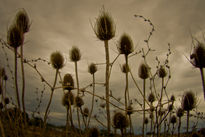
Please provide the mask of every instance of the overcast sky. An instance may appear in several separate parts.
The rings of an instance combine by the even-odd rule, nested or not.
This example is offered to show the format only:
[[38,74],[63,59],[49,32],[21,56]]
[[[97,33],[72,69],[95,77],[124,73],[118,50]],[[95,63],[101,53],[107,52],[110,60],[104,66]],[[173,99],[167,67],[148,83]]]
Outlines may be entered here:
[[[149,55],[148,63],[153,69],[154,74],[156,64],[155,57],[158,56],[162,63],[166,56],[168,46],[166,45],[170,42],[172,53],[170,57],[171,75],[172,77],[168,85],[167,90],[169,95],[175,94],[177,98],[176,106],[179,106],[181,97],[185,91],[190,90],[197,94],[199,102],[198,107],[200,111],[205,112],[205,106],[202,89],[200,74],[199,70],[193,67],[186,58],[185,56],[189,57],[191,50],[191,34],[201,40],[205,27],[204,9],[205,1],[203,0],[126,0],[1,0],[0,9],[0,37],[6,40],[6,32],[8,27],[11,23],[19,9],[24,8],[27,12],[32,22],[30,31],[26,34],[25,39],[24,54],[27,59],[35,59],[39,57],[49,60],[50,54],[54,51],[61,51],[66,59],[66,64],[61,74],[70,73],[75,77],[74,68],[74,64],[69,59],[69,51],[73,45],[80,47],[82,58],[79,62],[79,69],[80,87],[90,84],[92,80],[90,74],[86,72],[88,64],[92,62],[97,63],[101,63],[105,62],[104,46],[102,41],[98,40],[93,31],[92,27],[103,6],[109,11],[113,18],[116,26],[116,36],[110,42],[110,49],[111,61],[117,56],[117,50],[116,45],[121,35],[125,32],[130,35],[137,50],[145,46],[144,40],[147,38],[151,27],[141,19],[133,17],[135,14],[143,16],[151,20],[154,25],[156,30],[153,35],[150,41],[150,47],[157,50]],[[35,88],[43,89],[43,85],[39,82],[40,79],[35,71],[26,66],[26,102],[26,108],[31,112],[36,106],[36,99]],[[123,97],[125,85],[124,84],[124,75],[122,74],[119,66],[124,63],[124,58],[120,57],[115,63],[111,77],[111,89],[116,97]],[[65,124],[65,109],[61,104],[61,100],[63,94],[61,90],[57,90],[54,95],[49,121],[56,124]],[[43,63],[40,63],[36,65],[48,81],[53,82],[55,71],[49,66]],[[141,55],[131,58],[129,64],[134,74],[136,80],[141,84],[141,80],[138,77],[138,70],[139,64],[143,62]],[[139,94],[130,77],[130,85],[129,89],[132,97],[141,100],[137,95]],[[104,82],[104,67],[101,66],[96,74],[97,82]],[[44,112],[50,91],[46,90],[44,96],[41,112]],[[136,119],[140,117],[138,113],[133,115],[135,127],[140,128],[141,124],[136,124]],[[96,90],[98,95],[104,95],[104,88],[98,86]],[[13,55],[8,50],[9,62],[12,67],[13,61]],[[1,66],[6,66],[3,53],[1,50]],[[90,106],[90,96],[84,98],[86,101],[85,106]],[[138,105],[134,103],[134,108],[139,109]],[[159,81],[155,86],[160,87]],[[10,95],[15,94],[10,91]],[[96,108],[95,113],[98,113]]]

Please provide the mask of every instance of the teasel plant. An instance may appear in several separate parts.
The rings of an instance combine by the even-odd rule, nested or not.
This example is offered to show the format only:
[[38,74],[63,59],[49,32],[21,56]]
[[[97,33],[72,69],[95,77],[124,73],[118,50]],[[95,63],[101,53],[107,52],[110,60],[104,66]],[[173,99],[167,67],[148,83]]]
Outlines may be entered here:
[[129,124],[127,117],[121,112],[115,112],[114,116],[113,117],[113,125],[115,129],[120,129],[121,133],[121,136],[123,137],[127,135],[124,133],[124,132],[126,128]]
[[[70,51],[69,56],[70,57],[70,61],[74,62],[75,68],[76,83],[77,85],[77,95],[78,97],[80,93],[79,80],[78,71],[78,67],[77,62],[80,61],[81,57],[81,54],[79,48],[75,46],[73,46]],[[81,126],[79,113],[79,109],[77,106],[77,112],[78,124],[80,130],[81,128]]]
[[[125,94],[124,92],[125,102],[125,109],[126,111],[129,103],[130,103],[129,90],[128,75],[129,71],[128,60],[128,55],[132,53],[134,51],[133,47],[133,43],[131,38],[128,34],[124,33],[120,38],[118,46],[118,49],[119,53],[124,55],[125,57],[125,65],[123,65],[123,69],[121,69],[125,71],[121,71],[125,73],[126,79]],[[130,121],[129,119],[130,123],[131,121],[131,117],[129,116]],[[130,133],[131,131],[131,126],[130,128]]]
[[181,121],[181,119],[184,114],[184,110],[180,107],[179,107],[176,112],[176,114],[178,118],[178,137],[180,137]]
[[171,117],[170,121],[172,125],[172,137],[174,134],[175,124],[177,123],[177,119],[175,115],[171,115],[173,116]]
[[150,121],[151,119],[150,124],[150,131],[152,134],[153,124],[154,114],[153,114],[155,107],[154,109],[153,103],[156,99],[154,93],[151,92],[148,97],[148,101],[149,101],[151,105],[150,106]]
[[184,94],[182,98],[182,109],[187,112],[187,118],[186,133],[188,134],[189,129],[189,125],[190,111],[192,111],[195,107],[196,109],[196,104],[197,104],[195,95],[194,94],[192,91],[188,91],[185,93]]
[[90,121],[92,114],[94,105],[94,101],[95,87],[95,74],[97,71],[97,66],[93,63],[91,63],[88,67],[88,71],[92,76],[92,81],[93,79],[92,84],[92,89],[93,87],[92,91],[93,90],[92,102],[91,109],[89,114],[87,127],[89,127]]
[[55,70],[56,71],[55,73],[54,82],[51,88],[51,92],[48,104],[47,105],[46,110],[44,116],[43,127],[44,125],[44,131],[46,128],[46,124],[48,116],[49,109],[52,101],[53,95],[56,85],[59,71],[61,69],[64,67],[64,58],[62,54],[58,51],[54,52],[50,55],[50,61],[52,66]]
[[142,130],[142,136],[144,137],[145,133],[144,135],[144,127],[145,113],[145,106],[146,92],[146,79],[149,78],[149,68],[147,64],[143,63],[139,66],[138,73],[139,77],[143,80],[143,115]]
[[105,51],[106,59],[106,63],[105,80],[105,86],[106,102],[107,120],[107,128],[108,134],[110,134],[111,128],[110,108],[109,101],[109,95],[110,89],[109,84],[110,66],[109,49],[108,41],[112,39],[115,35],[116,30],[113,19],[112,19],[111,15],[107,12],[106,12],[104,8],[103,8],[100,14],[96,20],[95,24],[93,28],[94,31],[98,39],[104,42]]

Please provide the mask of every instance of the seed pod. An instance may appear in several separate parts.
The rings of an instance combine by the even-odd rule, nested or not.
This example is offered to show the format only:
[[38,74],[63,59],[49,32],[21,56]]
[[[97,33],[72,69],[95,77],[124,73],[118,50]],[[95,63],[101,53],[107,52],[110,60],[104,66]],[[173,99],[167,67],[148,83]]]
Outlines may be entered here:
[[152,119],[154,118],[154,114],[152,113],[150,113],[149,118]]
[[57,52],[53,52],[50,57],[50,60],[52,65],[54,69],[61,69],[64,65],[64,58],[60,52],[56,51]]
[[73,96],[72,92],[66,92],[63,97],[62,102],[63,106],[70,108],[69,107],[69,106],[74,104],[74,94]]
[[69,53],[70,57],[70,59],[72,62],[76,62],[80,60],[81,58],[81,54],[79,48],[75,46],[74,45],[70,51],[70,55]]
[[177,119],[175,115],[173,115],[170,120],[171,123],[174,124],[177,122]]
[[175,100],[175,96],[173,94],[170,99],[173,103]]
[[65,90],[69,90],[69,91],[74,89],[74,82],[73,78],[71,74],[68,73],[64,75],[63,83],[63,87]]
[[26,9],[23,9],[19,11],[16,16],[16,22],[17,28],[18,26],[20,30],[24,33],[28,32],[30,28],[30,23],[28,15],[25,10]]
[[133,114],[133,108],[130,104],[127,108],[127,115],[129,115]]
[[121,36],[118,48],[120,54],[128,55],[134,51],[133,47],[133,43],[131,37],[127,34],[125,33]]
[[23,32],[15,25],[11,25],[8,30],[7,35],[7,41],[8,45],[14,48],[15,49],[19,47],[19,46],[23,44],[24,39]]
[[78,96],[76,96],[75,101],[77,107],[82,107],[80,106],[84,105],[84,102],[82,98]]
[[127,127],[128,125],[128,121],[125,115],[124,115],[120,112],[118,112],[114,114],[113,118],[113,122],[114,128],[121,129],[123,129]]
[[162,78],[166,77],[167,73],[164,67],[162,66],[161,65],[158,71],[158,75],[161,79]]
[[151,92],[148,97],[148,101],[151,103],[153,103],[155,100],[155,95]]
[[185,93],[182,100],[182,106],[183,110],[188,111],[189,111],[195,108],[196,106],[196,98],[194,94],[192,93],[194,92],[189,91]]
[[123,73],[128,73],[130,70],[129,65],[123,64],[123,67],[122,65],[121,69]]
[[177,117],[182,117],[184,114],[184,110],[182,108],[178,108],[176,113],[177,115]]
[[113,38],[115,35],[116,29],[115,29],[113,20],[109,13],[104,11],[104,9],[96,20],[95,26],[94,27],[94,31],[96,35],[98,38],[99,39],[103,41],[105,40],[109,40]]
[[84,107],[83,114],[86,118],[87,116],[88,118],[89,113],[89,109],[86,107],[85,109]]
[[148,124],[149,122],[148,118],[145,118],[144,120],[144,124]]
[[95,72],[96,74],[97,68],[97,66],[93,63],[91,63],[88,67],[88,71],[92,76]]
[[141,79],[147,79],[149,76],[149,70],[147,69],[149,69],[147,65],[143,63],[144,64],[141,64],[138,70],[138,74]]
[[88,137],[99,137],[100,135],[100,133],[98,129],[96,128],[91,128],[89,131]]

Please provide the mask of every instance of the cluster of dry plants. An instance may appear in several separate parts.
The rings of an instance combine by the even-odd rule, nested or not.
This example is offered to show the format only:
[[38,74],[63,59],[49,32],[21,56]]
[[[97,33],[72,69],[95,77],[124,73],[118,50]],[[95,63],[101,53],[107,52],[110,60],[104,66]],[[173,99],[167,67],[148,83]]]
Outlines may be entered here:
[[[31,25],[30,18],[25,10],[21,9],[16,15],[14,20],[8,29],[7,36],[7,40],[0,39],[2,49],[7,65],[0,67],[0,92],[1,96],[0,109],[0,132],[2,137],[14,136],[18,137],[39,136],[88,136],[92,137],[105,136],[119,136],[117,130],[118,128],[122,136],[134,136],[134,131],[132,119],[135,117],[142,117],[141,128],[141,136],[167,136],[182,136],[190,134],[193,131],[192,135],[201,137],[204,131],[197,132],[197,124],[199,120],[204,119],[204,114],[197,111],[197,98],[192,91],[185,92],[181,100],[181,106],[176,108],[174,95],[169,96],[167,93],[167,87],[171,78],[171,74],[169,62],[169,57],[171,54],[170,44],[168,44],[168,50],[165,61],[160,61],[156,56],[156,68],[153,68],[154,72],[152,71],[147,58],[150,52],[156,52],[150,46],[150,39],[154,32],[155,28],[152,22],[144,17],[139,15],[133,17],[141,19],[152,28],[146,40],[144,40],[145,45],[142,49],[134,50],[133,42],[129,34],[125,33],[121,36],[117,44],[118,53],[113,61],[110,61],[109,46],[109,41],[115,37],[116,27],[113,19],[109,13],[103,9],[92,27],[97,38],[104,43],[105,51],[105,63],[91,63],[88,67],[88,71],[92,77],[92,83],[85,87],[81,87],[79,81],[78,64],[81,59],[81,53],[79,48],[74,46],[70,49],[69,56],[70,60],[73,64],[75,69],[75,81],[71,74],[67,73],[62,76],[62,70],[65,65],[65,57],[58,51],[51,53],[49,62],[41,58],[29,60],[24,55],[24,42],[29,32]],[[38,99],[38,104],[32,115],[33,119],[29,118],[26,108],[25,103],[25,74],[24,64],[35,71],[40,78],[44,86]],[[62,98],[62,104],[66,110],[66,124],[62,131],[53,131],[48,125],[48,119],[54,91],[61,88],[64,94]],[[122,72],[125,76],[125,86],[124,95],[121,100],[114,97],[110,88],[110,79],[113,66],[120,56],[124,56],[125,62],[121,67]],[[195,43],[194,52],[190,56],[190,61],[195,67],[200,69],[204,92],[204,78],[203,69],[205,66],[205,50],[204,43],[194,39]],[[50,83],[43,75],[38,68],[38,62],[45,62],[49,67],[52,67],[55,71],[53,83]],[[50,88],[50,96],[42,119],[33,115],[39,110],[43,97],[44,91]],[[138,77],[135,77],[129,65],[129,59],[135,56],[141,56],[143,62],[138,68]],[[105,81],[101,83],[95,81],[99,65],[105,65]],[[93,113],[95,103],[97,103],[97,98],[105,102],[98,105],[100,111],[107,112],[104,117],[106,121],[102,121],[99,116]],[[129,83],[131,80],[135,85],[140,101],[136,99],[134,103],[131,99],[129,91]],[[14,83],[14,87],[15,95],[9,96],[7,92],[7,82],[10,78]],[[97,95],[95,91],[97,84],[105,88],[105,97]],[[13,62],[15,68],[11,68],[6,50],[12,51],[14,55]],[[106,133],[102,134],[98,128],[91,125],[91,119],[106,129]],[[88,94],[92,96],[90,108],[85,107],[84,99]],[[182,123],[181,119],[186,114],[186,131],[182,135],[181,127]],[[194,116],[197,120],[194,128],[190,129],[189,118]],[[157,89],[155,84],[161,84],[161,88]],[[111,106],[115,108],[114,112],[110,111]],[[141,79],[142,86],[138,84]],[[112,102],[111,100],[117,101],[117,104]],[[134,106],[138,106],[138,109],[134,109]],[[73,121],[77,118],[77,124]],[[73,90],[77,91],[75,96]],[[19,62],[21,67],[17,67]],[[59,82],[61,86],[57,86]],[[156,81],[156,79],[161,79]]]

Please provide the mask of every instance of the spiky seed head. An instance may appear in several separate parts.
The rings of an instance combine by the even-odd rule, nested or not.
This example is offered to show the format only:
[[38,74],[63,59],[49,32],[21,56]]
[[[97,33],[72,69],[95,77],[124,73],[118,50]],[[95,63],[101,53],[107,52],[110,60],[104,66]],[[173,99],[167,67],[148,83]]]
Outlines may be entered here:
[[177,122],[177,119],[175,115],[173,115],[170,120],[171,123],[174,124]]
[[128,34],[124,33],[121,37],[119,42],[118,49],[120,54],[128,55],[134,51],[133,47],[133,43],[131,38]]
[[82,98],[78,96],[76,96],[75,101],[76,106],[79,107],[83,106],[84,104],[84,102]]
[[187,92],[183,95],[182,103],[182,107],[184,111],[190,111],[196,107],[196,98],[193,92],[189,91]]
[[7,96],[4,100],[4,102],[6,105],[10,103],[10,101],[8,97]]
[[102,40],[103,41],[112,39],[115,35],[116,30],[114,24],[113,20],[109,13],[103,10],[99,16],[96,20],[94,28],[94,31],[98,39]]
[[73,46],[70,51],[69,57],[70,55],[70,59],[72,62],[76,62],[80,60],[81,58],[81,53],[78,47],[74,46]]
[[89,110],[86,106],[83,111],[83,115],[86,117],[88,117],[89,113]]
[[74,104],[74,94],[73,96],[72,92],[66,92],[63,97],[62,102],[63,106],[67,107],[67,108],[71,107],[69,106]]
[[21,45],[23,44],[24,40],[23,32],[15,25],[11,25],[8,30],[7,33],[7,41],[8,45],[14,48],[15,49],[16,49]]
[[27,12],[26,13],[25,9],[21,9],[21,11],[20,9],[16,15],[16,24],[23,33],[25,33],[29,31],[30,27],[30,22]]
[[168,106],[168,110],[169,112],[173,110],[174,107],[173,104],[171,104]]
[[158,75],[161,79],[162,78],[166,77],[167,73],[164,67],[163,66],[159,66],[161,67],[158,69]]
[[68,73],[64,75],[63,82],[63,88],[66,90],[73,90],[74,88],[74,82],[73,78],[71,74]]
[[130,70],[129,65],[123,64],[121,68],[121,69],[123,73],[128,73]]
[[88,72],[92,75],[97,72],[97,66],[93,63],[91,63],[88,67]]
[[148,101],[151,103],[153,103],[155,101],[155,97],[154,93],[151,92],[148,97]]
[[3,108],[3,104],[4,103],[0,102],[0,110],[4,109]]
[[194,51],[190,57],[191,60],[193,65],[198,68],[204,68],[205,66],[205,47],[204,43],[200,42],[198,42],[196,47],[195,47]]
[[128,125],[128,121],[126,116],[120,112],[116,112],[113,117],[113,122],[114,128],[119,129],[123,129],[127,127]]
[[150,113],[149,118],[152,119],[154,118],[154,114],[152,113]]
[[170,99],[173,103],[175,100],[175,96],[173,94]]
[[50,61],[54,69],[59,69],[63,68],[64,64],[64,58],[62,54],[58,51],[54,52],[53,52],[50,57]]
[[184,114],[184,110],[182,108],[178,108],[176,112],[177,117],[179,117],[179,118],[183,116]]
[[89,130],[88,137],[99,137],[100,135],[100,133],[98,129],[94,127],[95,128],[92,128]]
[[144,120],[144,124],[146,124],[146,126],[149,122],[148,118],[146,117]]
[[147,65],[143,63],[142,63],[139,68],[138,70],[138,74],[141,79],[147,79],[149,76],[149,69]]
[[127,108],[127,115],[129,115],[133,114],[133,108],[130,104]]

